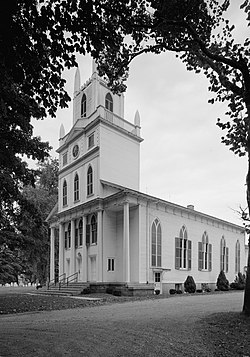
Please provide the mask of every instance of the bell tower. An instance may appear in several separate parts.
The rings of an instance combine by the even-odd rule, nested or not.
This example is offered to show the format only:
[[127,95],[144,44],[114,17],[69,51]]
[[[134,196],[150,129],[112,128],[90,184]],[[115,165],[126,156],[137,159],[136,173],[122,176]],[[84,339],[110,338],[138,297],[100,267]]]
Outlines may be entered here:
[[80,72],[78,67],[75,74],[74,88],[73,109],[73,126],[79,118],[84,118],[88,119],[100,106],[104,107],[119,117],[124,118],[124,94],[113,94],[108,87],[105,81],[98,75],[95,61],[93,59],[92,66],[92,74],[89,80],[86,81],[83,86],[80,86]]
[[73,124],[71,130],[66,135],[63,125],[60,129],[59,140],[59,176],[59,209],[63,211],[94,199],[107,195],[103,188],[103,182],[107,182],[139,191],[140,171],[140,144],[143,140],[140,136],[140,116],[137,110],[133,122],[128,121],[124,119],[124,94],[113,94],[106,82],[98,75],[94,61],[91,76],[81,87],[80,70],[76,68],[74,87],[73,110]]

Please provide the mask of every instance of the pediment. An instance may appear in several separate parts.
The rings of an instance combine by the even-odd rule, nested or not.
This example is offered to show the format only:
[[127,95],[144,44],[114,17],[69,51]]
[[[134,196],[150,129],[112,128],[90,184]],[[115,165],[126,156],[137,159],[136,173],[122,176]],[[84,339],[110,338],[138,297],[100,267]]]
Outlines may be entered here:
[[71,143],[83,133],[84,133],[84,129],[85,128],[81,127],[74,126],[67,135],[64,136],[60,141],[60,146],[57,152],[61,152],[60,151]]

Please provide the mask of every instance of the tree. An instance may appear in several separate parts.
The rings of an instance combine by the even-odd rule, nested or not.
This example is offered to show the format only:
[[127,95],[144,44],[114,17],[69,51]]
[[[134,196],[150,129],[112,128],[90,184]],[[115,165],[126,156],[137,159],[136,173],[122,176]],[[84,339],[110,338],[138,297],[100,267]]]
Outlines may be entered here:
[[47,160],[38,167],[35,187],[28,185],[23,187],[22,194],[19,204],[15,209],[15,220],[9,227],[5,221],[5,229],[0,232],[0,272],[1,279],[0,283],[18,282],[18,277],[22,275],[31,282],[38,280],[42,283],[46,281],[49,258],[49,229],[46,218],[56,203],[58,194],[58,160],[54,159]]
[[57,202],[58,196],[58,159],[53,159],[51,160],[47,160],[39,165],[38,174],[35,187],[30,186],[25,186],[23,190],[23,198],[18,209],[16,225],[18,232],[18,240],[22,242],[19,251],[19,255],[22,259],[23,273],[32,283],[38,280],[42,283],[45,282],[48,274],[49,252],[49,228],[46,219],[48,215]]
[[[133,10],[133,18],[122,21],[119,27],[120,41],[113,46],[105,43],[104,50],[97,61],[100,75],[106,75],[115,91],[124,91],[126,87],[125,82],[128,76],[129,66],[132,60],[143,53],[151,52],[157,54],[169,51],[175,52],[177,57],[183,62],[187,69],[199,73],[203,72],[209,82],[208,90],[215,95],[208,101],[212,104],[216,102],[225,102],[228,108],[225,114],[228,119],[224,123],[218,118],[217,125],[226,132],[222,140],[236,155],[243,156],[248,155],[248,170],[246,179],[248,214],[243,215],[246,221],[245,225],[248,233],[250,232],[249,218],[250,204],[250,38],[242,39],[242,43],[237,43],[233,36],[235,26],[230,24],[226,17],[230,9],[230,0],[219,1],[215,0],[153,0],[146,2],[142,0],[129,3]],[[249,257],[243,310],[245,314],[250,315],[250,255]],[[242,0],[241,9],[247,17],[246,24],[250,25],[250,0]],[[249,241],[249,253],[250,251],[250,239]]]
[[[65,81],[62,77],[62,73],[65,67],[69,68],[77,65],[75,54],[77,52],[83,55],[88,52],[97,57],[103,47],[103,43],[116,43],[120,36],[109,20],[112,16],[113,10],[111,2],[104,0],[85,1],[73,0],[66,1],[54,0],[49,0],[42,2],[35,0],[12,0],[0,3],[0,146],[0,215],[5,216],[11,224],[13,213],[13,205],[22,201],[22,187],[29,184],[34,185],[35,181],[36,171],[29,168],[25,161],[24,156],[35,160],[42,161],[49,156],[50,147],[48,143],[42,142],[41,138],[33,136],[33,128],[31,124],[31,117],[40,120],[49,115],[54,117],[59,106],[65,108],[70,99],[64,88]],[[115,11],[125,9],[127,5],[116,4],[112,1]],[[129,7],[125,15],[132,15]],[[5,228],[0,226],[0,230]]]

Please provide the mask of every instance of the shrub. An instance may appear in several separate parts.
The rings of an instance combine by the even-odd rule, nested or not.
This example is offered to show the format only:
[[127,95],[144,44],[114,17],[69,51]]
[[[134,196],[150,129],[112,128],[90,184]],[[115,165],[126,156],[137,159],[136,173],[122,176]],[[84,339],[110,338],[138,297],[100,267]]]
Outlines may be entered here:
[[109,294],[113,294],[114,290],[114,288],[112,287],[107,287],[106,289],[106,293]]
[[229,289],[229,283],[227,279],[226,278],[224,271],[221,271],[219,274],[218,278],[217,279],[217,283],[216,283],[218,290],[223,291],[228,291]]
[[244,290],[245,288],[245,275],[241,274],[239,271],[238,276],[236,276],[234,282],[230,284],[230,287],[233,289],[240,290]]
[[158,289],[156,289],[155,292],[156,295],[159,295],[160,294],[160,290]]
[[176,294],[182,294],[183,293],[182,290],[180,290],[180,289],[176,291]]
[[202,293],[204,291],[202,289],[198,289],[197,288],[196,293]]
[[82,294],[90,294],[91,292],[90,288],[86,287],[88,288],[84,288],[81,293]]
[[191,293],[195,293],[196,289],[196,285],[194,280],[192,276],[187,276],[187,277],[184,283],[184,288],[186,292]]
[[176,294],[176,290],[174,289],[170,289],[169,292],[171,295]]

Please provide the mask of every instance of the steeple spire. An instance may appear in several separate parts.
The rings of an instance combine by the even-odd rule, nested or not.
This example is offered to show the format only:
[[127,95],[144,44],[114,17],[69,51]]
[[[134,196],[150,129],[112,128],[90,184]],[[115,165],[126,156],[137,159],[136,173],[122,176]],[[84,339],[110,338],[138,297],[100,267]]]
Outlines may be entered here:
[[80,72],[79,68],[78,66],[75,73],[74,88],[74,93],[78,92],[80,89],[80,84],[81,86],[80,81],[81,83]]
[[97,67],[94,57],[92,60],[92,74],[97,73]]

